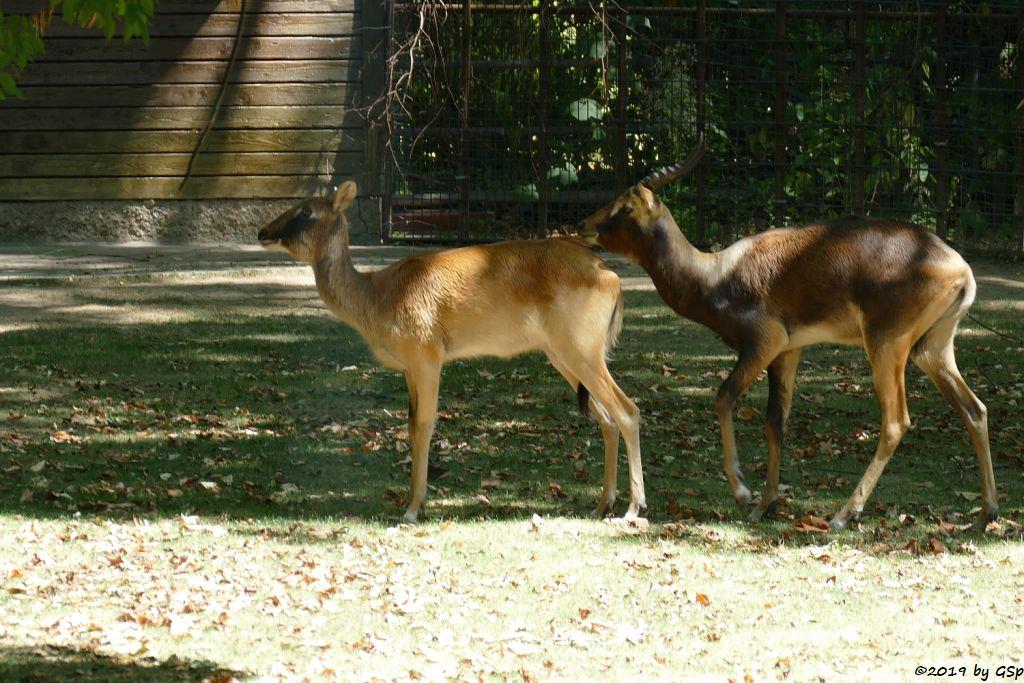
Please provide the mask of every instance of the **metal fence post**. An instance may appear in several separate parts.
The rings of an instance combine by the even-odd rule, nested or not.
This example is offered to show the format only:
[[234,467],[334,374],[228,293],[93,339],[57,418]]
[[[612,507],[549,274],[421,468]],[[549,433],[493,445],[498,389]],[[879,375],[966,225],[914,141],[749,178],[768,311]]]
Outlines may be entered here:
[[466,147],[469,134],[470,94],[472,71],[472,0],[462,0],[461,73],[460,149],[460,174],[456,179],[459,185],[460,203],[460,216],[459,225],[460,239],[467,241],[470,230],[470,202],[469,198],[470,166],[467,156]]
[[548,112],[548,99],[550,91],[551,47],[550,32],[550,0],[540,0],[539,27],[539,41],[540,55],[538,113],[539,122],[538,145],[538,221],[537,230],[540,237],[546,236],[548,232],[549,188],[549,158],[547,136]]
[[[698,134],[702,139],[706,134],[706,107],[705,103],[706,55],[706,15],[707,5],[706,0],[698,0],[696,12],[696,25],[697,59],[696,65],[697,127]],[[706,212],[706,168],[705,164],[698,164],[696,171],[696,244],[702,247],[706,244],[707,239]]]
[[774,106],[775,134],[774,164],[775,168],[774,209],[774,219],[776,226],[784,225],[786,218],[785,206],[787,201],[785,186],[787,157],[786,152],[786,9],[786,3],[780,0],[776,2],[775,21],[775,101]]
[[626,25],[627,12],[620,7],[616,14],[613,25],[613,34],[616,47],[616,86],[617,90],[616,105],[616,134],[614,156],[616,183],[616,192],[621,191],[627,184],[627,158],[626,117],[628,98],[627,62],[626,57],[626,38],[627,34]]
[[1016,44],[1016,50],[1018,55],[1016,80],[1018,104],[1017,131],[1017,158],[1015,184],[1015,202],[1014,211],[1018,224],[1019,234],[1017,248],[1024,253],[1024,107],[1020,106],[1019,102],[1024,99],[1024,63],[1020,58],[1024,49],[1024,0],[1020,0],[1018,4],[1018,32]]
[[935,144],[936,154],[933,174],[936,182],[936,232],[943,239],[947,238],[948,226],[949,179],[947,157],[948,134],[947,127],[947,80],[946,31],[947,2],[943,0],[940,4],[936,21],[936,49],[937,57],[934,74],[936,98],[935,127]]
[[390,211],[391,207],[391,168],[385,161],[388,128],[387,121],[391,113],[387,109],[386,95],[387,83],[387,63],[391,44],[394,6],[392,0],[366,0],[363,13],[363,43],[366,47],[362,77],[362,100],[366,109],[366,118],[364,124],[364,151],[361,189],[366,194],[380,197],[380,239],[385,242],[390,239],[391,227]]
[[865,154],[864,141],[865,119],[865,96],[866,80],[865,73],[866,51],[866,29],[865,0],[855,0],[854,80],[854,109],[853,144],[854,148],[853,209],[855,213],[863,215],[866,209],[865,200]]

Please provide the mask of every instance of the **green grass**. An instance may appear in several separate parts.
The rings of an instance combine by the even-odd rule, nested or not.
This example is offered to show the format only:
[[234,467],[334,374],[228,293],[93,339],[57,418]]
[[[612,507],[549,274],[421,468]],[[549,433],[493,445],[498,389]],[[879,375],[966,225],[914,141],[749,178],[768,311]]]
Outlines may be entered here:
[[[1021,628],[1024,359],[1020,345],[966,322],[957,345],[963,375],[988,407],[1003,518],[983,537],[957,534],[977,503],[978,476],[967,434],[956,415],[915,367],[907,373],[913,427],[883,476],[858,529],[833,535],[808,532],[800,519],[826,517],[845,501],[874,451],[878,413],[863,351],[821,346],[804,353],[783,462],[784,500],[776,519],[749,526],[734,506],[723,476],[712,399],[734,356],[708,331],[674,316],[651,291],[628,291],[625,326],[611,371],[643,412],[642,442],[651,528],[640,531],[589,519],[601,482],[600,432],[576,414],[574,394],[540,356],[452,363],[444,369],[440,418],[432,449],[431,492],[419,526],[395,528],[408,488],[404,380],[377,368],[362,341],[319,306],[307,270],[252,258],[207,269],[145,267],[104,275],[23,270],[0,293],[0,679],[149,678],[168,680],[261,676],[365,678],[623,678],[641,671],[656,678],[695,676],[857,680],[873,672],[908,678],[916,664],[1011,663]],[[981,288],[973,312],[990,325],[1022,335],[1024,267],[984,262],[975,265]],[[767,385],[762,379],[739,405],[738,440],[746,479],[755,491],[763,483],[765,447],[760,427]]]

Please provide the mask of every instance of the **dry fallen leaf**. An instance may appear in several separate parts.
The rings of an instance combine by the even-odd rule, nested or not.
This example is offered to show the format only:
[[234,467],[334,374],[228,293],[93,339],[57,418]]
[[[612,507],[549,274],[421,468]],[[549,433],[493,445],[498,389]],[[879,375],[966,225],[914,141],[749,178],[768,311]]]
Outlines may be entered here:
[[744,421],[752,421],[758,417],[758,413],[757,409],[751,406],[744,406],[735,411],[738,418]]
[[50,434],[50,440],[55,443],[76,443],[80,442],[80,438],[65,431],[57,430]]
[[794,525],[795,530],[807,533],[826,533],[830,530],[829,522],[823,518],[812,515],[808,515],[799,519]]

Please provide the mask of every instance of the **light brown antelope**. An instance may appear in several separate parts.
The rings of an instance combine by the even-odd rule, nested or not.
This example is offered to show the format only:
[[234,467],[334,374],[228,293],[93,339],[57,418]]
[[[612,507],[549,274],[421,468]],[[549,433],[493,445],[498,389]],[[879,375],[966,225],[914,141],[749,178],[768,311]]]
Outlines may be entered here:
[[905,366],[909,357],[926,373],[951,405],[960,413],[973,442],[981,479],[982,506],[973,528],[981,531],[997,514],[997,494],[990,454],[986,408],[964,382],[956,365],[953,344],[957,326],[975,298],[976,286],[969,264],[937,237],[919,226],[891,221],[851,217],[795,228],[778,228],[748,237],[717,253],[703,253],[690,244],[654,191],[688,172],[699,162],[704,143],[685,161],[652,174],[587,219],[579,227],[581,238],[631,258],[647,271],[664,301],[681,315],[709,327],[739,354],[737,363],[717,394],[716,407],[722,439],[725,473],[735,499],[744,507],[751,501],[738,462],[732,417],[734,402],[766,368],[769,393],[764,429],[768,447],[767,477],[761,500],[749,516],[754,522],[777,507],[782,439],[792,400],[795,375],[802,348],[819,342],[861,346],[866,350],[881,411],[880,436],[873,459],[848,501],[831,519],[832,529],[842,529],[859,514],[910,423],[905,390]]
[[508,242],[411,256],[377,272],[360,273],[353,265],[348,244],[348,223],[343,211],[356,199],[357,186],[351,180],[342,184],[333,198],[315,198],[300,203],[259,231],[258,238],[265,248],[278,249],[312,265],[318,292],[333,313],[360,333],[382,365],[404,372],[409,392],[409,433],[412,446],[412,481],[405,522],[414,523],[427,491],[428,450],[436,419],[441,367],[448,360],[489,355],[507,357],[540,350],[576,391],[581,410],[597,419],[604,439],[604,482],[596,515],[607,513],[615,502],[618,441],[621,433],[626,445],[631,497],[626,516],[634,517],[646,506],[639,443],[639,410],[610,377],[605,360],[621,329],[623,301],[619,278],[590,249],[575,239],[558,238]]

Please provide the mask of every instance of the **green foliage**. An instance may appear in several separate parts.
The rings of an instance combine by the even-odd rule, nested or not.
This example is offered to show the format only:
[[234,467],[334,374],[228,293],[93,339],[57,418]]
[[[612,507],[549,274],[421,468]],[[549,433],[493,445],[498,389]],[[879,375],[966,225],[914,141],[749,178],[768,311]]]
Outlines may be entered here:
[[23,97],[15,84],[14,74],[43,51],[43,42],[30,23],[28,17],[20,15],[4,15],[0,7],[0,102],[8,96]]
[[[938,197],[947,196],[951,237],[998,240],[1015,230],[1013,202],[1018,106],[1015,84],[1019,67],[1013,28],[994,22],[961,22],[955,15],[974,6],[953,3],[944,41],[939,42],[935,22],[868,20],[866,26],[863,119],[856,112],[855,42],[852,21],[790,15],[786,24],[785,102],[784,222],[796,223],[858,211],[854,198],[861,193],[871,215],[889,215],[935,227]],[[419,69],[408,90],[409,126],[417,134],[397,136],[409,171],[438,179],[462,167],[476,189],[540,186],[546,178],[552,204],[575,190],[615,191],[619,96],[625,96],[626,178],[635,178],[686,155],[696,142],[697,125],[695,16],[628,14],[622,36],[616,34],[613,7],[596,5],[594,13],[552,13],[545,26],[552,67],[541,78],[541,16],[523,13],[474,13],[472,43],[474,67],[470,84],[469,141],[465,159],[457,130],[461,107],[459,59],[462,35],[459,15],[451,14],[438,23],[434,64],[457,65]],[[705,165],[706,225],[724,228],[706,239],[724,241],[771,226],[776,216],[776,156],[774,15],[730,14],[727,22],[712,15],[707,24],[708,54],[704,119],[709,142]],[[695,231],[694,175],[663,191],[685,231]],[[853,141],[856,130],[863,129],[866,168],[860,174],[854,164]],[[947,133],[937,131],[939,92],[946,94]],[[940,90],[936,81],[939,60],[946,61],[946,89]],[[912,12],[921,8],[908,0],[890,6]],[[569,211],[588,207],[554,208],[555,223]],[[998,2],[989,9],[1006,13],[1017,6]],[[436,186],[417,188],[413,182],[408,191],[436,191]],[[943,136],[948,139],[943,163],[939,152]],[[624,49],[625,70],[617,72]]]
[[[126,42],[136,36],[148,42],[148,24],[154,13],[154,0],[50,0],[50,11],[55,12],[59,10],[64,22],[87,28],[95,28],[103,32],[108,40],[119,30]],[[43,33],[50,20],[50,13],[46,11],[31,17],[23,15],[4,15],[0,9],[0,102],[8,96],[23,97],[16,83],[17,76],[27,64],[44,53]]]
[[70,24],[76,24],[82,27],[100,29],[109,40],[120,29],[126,42],[136,36],[148,41],[148,24],[154,12],[154,0],[51,0],[51,6],[60,10],[64,21]]

